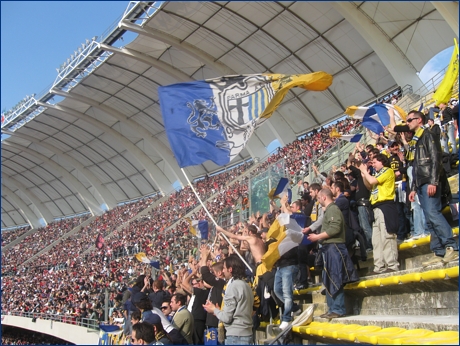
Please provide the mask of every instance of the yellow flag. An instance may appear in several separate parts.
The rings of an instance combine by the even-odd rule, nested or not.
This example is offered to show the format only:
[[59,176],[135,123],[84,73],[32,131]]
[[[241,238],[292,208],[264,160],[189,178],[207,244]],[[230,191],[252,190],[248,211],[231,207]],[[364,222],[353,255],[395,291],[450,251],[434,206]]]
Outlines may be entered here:
[[273,238],[274,239],[278,239],[279,235],[285,230],[285,226],[281,226],[279,223],[278,219],[275,219],[275,220],[270,227],[267,233],[267,239]]
[[271,81],[272,86],[275,91],[275,94],[259,118],[266,118],[270,117],[282,101],[289,90],[294,87],[300,87],[308,90],[317,91],[325,91],[332,83],[333,79],[332,75],[322,71],[306,74],[292,75],[272,74],[268,75]]
[[196,228],[194,227],[193,222],[190,218],[186,218],[186,219],[190,226],[190,230],[189,228],[190,233],[194,236],[197,236]]
[[459,50],[457,41],[454,37],[454,48],[450,62],[445,75],[442,81],[439,85],[433,97],[433,98],[438,106],[441,103],[448,103],[452,95],[454,83],[458,80],[459,70],[459,59],[458,61]]

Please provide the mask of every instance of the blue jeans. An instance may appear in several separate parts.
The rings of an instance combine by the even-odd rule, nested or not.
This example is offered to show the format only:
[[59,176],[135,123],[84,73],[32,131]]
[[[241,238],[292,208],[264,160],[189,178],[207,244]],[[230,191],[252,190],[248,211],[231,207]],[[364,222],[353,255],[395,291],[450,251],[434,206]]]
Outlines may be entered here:
[[254,336],[232,336],[228,335],[230,336],[226,336],[225,341],[225,345],[247,345],[254,344],[253,337]]
[[277,268],[275,275],[274,285],[274,289],[275,293],[279,300],[283,301],[284,307],[283,313],[280,320],[283,322],[290,322],[292,319],[291,315],[291,311],[293,306],[293,286],[299,270],[298,265],[291,265],[281,268]]
[[365,234],[368,248],[372,248],[372,227],[369,222],[368,216],[367,215],[367,211],[365,206],[358,206],[358,215],[359,223]]
[[456,251],[458,251],[458,246],[453,236],[452,228],[442,214],[441,211],[442,206],[441,201],[441,189],[438,185],[434,196],[429,197],[427,192],[428,184],[425,184],[420,187],[418,187],[416,191],[422,207],[431,236],[430,249],[438,256],[442,257],[445,255],[446,247],[451,247]]
[[326,296],[328,308],[328,313],[336,313],[342,315],[346,314],[344,290],[342,286],[336,293],[334,296],[330,296],[326,289]]
[[[448,140],[451,144],[452,148],[452,153],[457,153],[457,147],[455,135],[455,127],[453,123],[451,123],[443,126],[442,125],[443,130],[447,135],[447,137],[443,135],[441,135],[441,144],[445,153],[449,154]],[[447,131],[445,131],[446,129],[447,127]]]
[[417,236],[422,235],[429,232],[427,230],[428,228],[426,222],[425,216],[420,204],[415,201],[416,202],[412,202],[411,201],[413,210],[414,230],[412,236]]

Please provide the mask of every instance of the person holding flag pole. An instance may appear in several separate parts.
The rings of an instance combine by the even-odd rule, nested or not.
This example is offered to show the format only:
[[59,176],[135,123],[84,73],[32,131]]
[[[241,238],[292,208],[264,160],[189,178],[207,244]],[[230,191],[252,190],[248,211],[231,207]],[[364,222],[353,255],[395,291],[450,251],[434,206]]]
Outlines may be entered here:
[[[270,118],[291,88],[296,87],[316,91],[324,91],[332,84],[333,76],[325,72],[320,71],[308,74],[287,75],[279,74],[257,74],[224,76],[206,80],[181,83],[158,87],[158,92],[163,120],[167,137],[176,160],[194,193],[213,223],[218,226],[201,200],[186,174],[183,168],[201,164],[209,159],[219,166],[227,165],[243,150],[255,130]],[[248,264],[230,242],[225,234],[221,235],[247,267],[253,272]]]
[[[181,168],[181,170],[185,177],[189,185],[197,198],[207,214],[212,221],[217,228],[218,226],[216,222],[202,201],[199,196],[194,187],[191,183],[183,168]],[[246,266],[251,272],[252,274],[252,269],[248,263],[246,262],[242,256],[236,249],[225,234],[221,233],[220,235],[226,240],[233,250],[243,262]]]

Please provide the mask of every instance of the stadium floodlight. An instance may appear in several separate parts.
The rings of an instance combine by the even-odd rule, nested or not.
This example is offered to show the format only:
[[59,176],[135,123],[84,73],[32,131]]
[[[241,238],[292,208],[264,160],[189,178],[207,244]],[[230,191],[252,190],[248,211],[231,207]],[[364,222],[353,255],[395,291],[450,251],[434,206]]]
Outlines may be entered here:
[[94,36],[92,39],[92,41],[96,41],[98,37],[99,36]]
[[69,57],[67,60],[67,64],[70,64],[71,60]]
[[86,43],[84,44],[89,45],[90,41],[87,39],[86,38]]

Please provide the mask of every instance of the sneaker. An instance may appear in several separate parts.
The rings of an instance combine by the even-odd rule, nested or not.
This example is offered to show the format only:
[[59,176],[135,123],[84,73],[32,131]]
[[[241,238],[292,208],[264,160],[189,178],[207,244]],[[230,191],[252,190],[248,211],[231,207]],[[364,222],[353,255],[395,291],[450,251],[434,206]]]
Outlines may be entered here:
[[[444,259],[434,254],[432,258],[427,261],[423,262],[422,261],[422,266],[425,267],[432,265],[438,264],[442,262],[443,260]],[[458,251],[457,253],[457,259],[458,257]],[[446,249],[446,253],[447,255],[447,251]]]
[[283,330],[287,328],[289,324],[289,322],[283,321],[279,326],[280,329]]
[[405,243],[417,240],[421,238],[423,236],[421,235],[416,235],[412,237],[405,240],[404,241]]
[[452,248],[454,247],[446,247],[446,252],[444,257],[442,260],[443,263],[446,263],[460,259],[459,258],[459,253]]
[[301,290],[306,288],[308,288],[304,286],[306,285],[301,284],[296,284],[298,285],[294,285],[294,290]]

